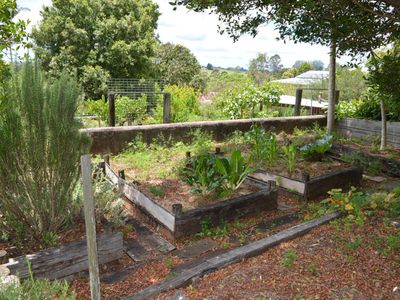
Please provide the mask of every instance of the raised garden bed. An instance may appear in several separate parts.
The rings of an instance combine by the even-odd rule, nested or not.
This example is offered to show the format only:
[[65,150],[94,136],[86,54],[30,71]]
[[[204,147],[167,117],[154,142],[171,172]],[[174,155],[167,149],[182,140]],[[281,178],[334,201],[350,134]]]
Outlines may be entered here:
[[363,172],[361,168],[357,167],[348,167],[343,169],[337,169],[333,171],[329,171],[325,174],[312,177],[307,173],[303,173],[302,179],[297,179],[266,171],[260,170],[250,175],[250,177],[262,181],[267,182],[273,180],[277,183],[278,187],[282,188],[291,192],[293,192],[307,199],[313,199],[326,194],[330,189],[337,188],[348,189],[352,186],[359,186],[361,181]]
[[384,155],[373,154],[363,151],[363,149],[359,147],[346,145],[336,143],[332,145],[331,153],[337,157],[342,159],[346,157],[346,160],[357,160],[366,170],[370,169],[370,170],[378,173],[382,172],[395,177],[400,177],[400,159],[396,159],[383,156]]
[[173,238],[177,238],[201,231],[203,222],[207,222],[209,226],[213,226],[217,225],[222,221],[232,220],[240,216],[255,213],[266,210],[273,210],[277,208],[277,193],[274,182],[270,182],[266,184],[253,179],[247,179],[246,184],[253,187],[253,191],[245,195],[235,197],[220,201],[212,202],[210,204],[195,208],[184,210],[181,203],[176,203],[171,206],[171,211],[164,207],[152,197],[140,191],[136,185],[127,181],[116,174],[109,165],[105,163],[104,167],[106,175],[112,183],[117,184],[120,190],[125,196],[130,201],[165,228],[166,228]]

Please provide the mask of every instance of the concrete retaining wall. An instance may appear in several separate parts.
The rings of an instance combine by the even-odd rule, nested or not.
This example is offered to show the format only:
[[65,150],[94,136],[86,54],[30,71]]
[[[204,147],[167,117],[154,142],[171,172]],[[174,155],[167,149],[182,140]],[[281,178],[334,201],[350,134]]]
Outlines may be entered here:
[[[352,138],[360,138],[368,136],[374,137],[379,137],[381,134],[381,122],[377,121],[358,119],[344,119],[337,122],[336,127],[336,131],[341,134],[347,137]],[[387,139],[388,145],[400,147],[400,122],[387,122]]]
[[187,141],[189,136],[192,131],[199,128],[205,131],[212,132],[216,141],[221,141],[228,135],[237,130],[244,131],[248,131],[253,123],[259,124],[267,130],[284,131],[290,133],[296,127],[300,129],[310,127],[317,123],[321,126],[326,126],[326,116],[321,115],[317,116],[309,116],[277,118],[250,119],[236,120],[212,121],[165,124],[134,126],[112,127],[94,128],[84,129],[92,138],[91,153],[95,154],[116,153],[121,152],[127,144],[133,140],[136,136],[141,135],[146,142],[150,143],[153,139],[162,134],[166,137],[170,137],[175,140],[182,140]]

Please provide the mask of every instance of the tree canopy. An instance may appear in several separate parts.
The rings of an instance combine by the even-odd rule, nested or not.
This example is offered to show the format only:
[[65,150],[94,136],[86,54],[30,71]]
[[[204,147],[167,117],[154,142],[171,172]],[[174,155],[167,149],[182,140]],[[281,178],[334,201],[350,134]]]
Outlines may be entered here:
[[23,42],[26,35],[25,28],[26,30],[26,22],[21,20],[15,21],[13,19],[18,12],[17,4],[15,0],[2,0],[0,7],[0,71],[0,78],[4,73],[6,66],[5,62],[3,60],[4,55],[4,51],[8,48],[10,48],[13,44],[17,44]]
[[146,78],[153,74],[155,48],[157,41],[155,35],[159,14],[157,5],[152,0],[139,0],[135,1],[125,0],[116,1],[98,0],[84,0],[80,1],[68,0],[53,0],[53,5],[44,7],[41,13],[43,19],[38,27],[33,28],[32,36],[36,45],[35,52],[46,70],[56,75],[63,70],[71,72],[76,72],[83,81],[90,82],[90,90],[85,91],[87,97],[98,97],[104,85],[104,78],[110,76],[116,78]]
[[189,49],[182,45],[177,44],[177,45],[170,43],[161,44],[157,52],[157,68],[161,76],[165,79],[171,84],[181,84],[186,85],[190,84],[194,77],[200,73],[201,67],[199,63],[196,58]]

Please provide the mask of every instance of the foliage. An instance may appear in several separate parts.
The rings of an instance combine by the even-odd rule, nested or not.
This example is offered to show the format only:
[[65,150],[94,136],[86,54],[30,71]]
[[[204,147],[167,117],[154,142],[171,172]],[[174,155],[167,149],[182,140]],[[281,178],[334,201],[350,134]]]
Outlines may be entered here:
[[204,196],[208,196],[214,193],[218,195],[226,196],[240,187],[251,171],[249,164],[245,162],[239,150],[234,150],[231,155],[230,159],[217,157],[213,154],[208,153],[202,154],[192,159],[189,165],[182,171],[182,180],[192,186],[193,186],[192,192],[199,193]]
[[268,164],[272,164],[278,156],[278,149],[276,135],[273,133],[268,133],[261,127],[256,125],[252,125],[250,131],[245,133],[245,139],[246,143],[250,145],[251,157],[252,161],[258,165],[265,160]]
[[140,78],[152,76],[154,72],[154,58],[156,42],[155,31],[159,14],[156,4],[150,0],[131,1],[127,0],[114,1],[102,0],[85,1],[63,0],[54,0],[51,6],[44,6],[41,12],[42,20],[40,24],[32,29],[32,36],[36,45],[35,52],[44,65],[45,70],[56,76],[62,71],[77,72],[79,78],[88,83],[86,94],[86,98],[97,99],[104,86],[106,77],[110,76],[114,78]]
[[309,144],[306,145],[300,148],[300,151],[303,156],[308,160],[321,160],[324,154],[330,150],[332,146],[333,139],[332,135],[326,134],[322,139],[318,139],[315,143]]
[[[199,94],[194,88],[189,86],[170,85],[165,88],[165,92],[171,93],[171,122],[187,122],[196,117],[200,115],[200,109]],[[157,107],[155,116],[156,122],[161,124],[163,107],[161,102]]]
[[5,108],[0,113],[0,193],[1,205],[0,228],[11,236],[22,238],[27,232],[40,242],[45,234],[49,232],[55,233],[70,220],[76,210],[77,202],[74,198],[74,192],[79,181],[79,157],[86,152],[89,140],[87,136],[79,132],[81,125],[75,118],[80,92],[74,79],[65,74],[60,74],[60,79],[49,81],[37,66],[27,61],[19,73],[13,74],[13,82],[6,87],[8,97],[3,103]]
[[197,156],[197,157],[191,160],[190,166],[186,167],[183,171],[182,180],[191,186],[193,186],[192,192],[199,193],[203,195],[203,196],[207,196],[216,191],[216,189],[220,188],[224,179],[218,172],[216,165],[216,159],[215,155],[208,153]]
[[320,202],[326,205],[331,210],[336,210],[348,215],[349,219],[354,221],[357,225],[363,225],[366,217],[385,218],[398,218],[400,215],[400,193],[395,190],[389,193],[385,192],[379,192],[368,194],[358,191],[353,186],[350,191],[344,192],[340,189],[334,189],[329,192],[330,197]]
[[116,99],[115,102],[115,109],[116,121],[121,125],[127,122],[129,124],[133,122],[137,124],[141,124],[145,120],[147,116],[147,96],[145,95],[136,99],[132,99],[128,97],[124,96]]
[[266,83],[260,88],[258,88],[252,84],[248,83],[227,91],[222,96],[221,94],[222,100],[220,106],[222,106],[225,115],[231,119],[240,119],[252,117],[257,117],[257,115],[262,109],[270,107],[275,104],[279,103],[281,92],[280,88],[276,85],[272,83]]
[[359,115],[359,111],[360,107],[362,107],[365,102],[363,100],[359,99],[354,99],[350,101],[341,101],[335,106],[336,111],[335,115],[338,120],[340,120],[346,118],[355,118]]
[[192,81],[196,75],[200,74],[201,67],[196,58],[187,47],[177,44],[177,45],[170,43],[167,43],[159,45],[156,57],[157,63],[157,67],[161,77],[165,79],[169,84],[174,85],[189,85]]
[[104,98],[104,97],[98,100],[93,100],[89,99],[84,101],[81,105],[82,111],[83,113],[96,116],[98,120],[99,126],[100,128],[102,122],[107,122],[108,124],[108,104]]
[[295,262],[297,258],[297,255],[295,251],[296,250],[290,249],[283,254],[280,262],[283,267],[289,268],[293,267],[294,263]]
[[266,81],[268,81],[269,77],[268,58],[266,53],[259,53],[256,58],[255,58],[250,61],[248,73],[253,82],[258,86],[260,86]]
[[289,174],[292,174],[294,170],[296,162],[297,152],[297,151],[296,147],[292,144],[288,144],[288,145],[282,147],[283,152],[285,161],[286,161],[287,167]]
[[339,97],[341,101],[350,101],[353,99],[358,99],[362,98],[366,91],[367,87],[364,73],[360,67],[351,69],[348,67],[338,67],[337,70],[337,89],[341,92]]
[[22,43],[26,48],[29,44],[23,40],[27,37],[26,29],[27,23],[22,20],[16,20],[14,19],[18,12],[17,4],[17,0],[2,0],[0,7],[0,68],[0,79],[4,81],[4,76],[8,73],[7,66],[3,59],[4,55],[4,50],[13,46],[13,44],[18,44]]
[[367,65],[368,69],[367,83],[371,88],[373,92],[375,92],[379,99],[384,101],[389,111],[396,111],[400,116],[400,42],[396,42],[398,43],[392,48],[383,53],[376,53],[369,61]]
[[223,175],[224,185],[224,190],[229,193],[239,188],[241,184],[245,181],[250,172],[252,171],[249,164],[245,162],[239,150],[234,150],[231,155],[230,159],[217,157],[215,163],[216,168],[219,173]]
[[127,220],[127,216],[124,207],[124,202],[122,198],[121,199],[121,194],[115,191],[110,183],[103,178],[100,174],[95,174],[96,178],[93,183],[93,189],[96,209],[112,224],[116,226],[121,226],[125,225]]

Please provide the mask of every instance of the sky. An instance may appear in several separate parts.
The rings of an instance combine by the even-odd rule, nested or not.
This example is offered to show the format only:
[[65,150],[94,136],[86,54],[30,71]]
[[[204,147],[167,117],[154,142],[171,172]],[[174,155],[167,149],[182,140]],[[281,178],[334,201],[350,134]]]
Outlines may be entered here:
[[[217,15],[210,15],[206,13],[198,13],[190,11],[183,7],[179,7],[176,11],[168,4],[169,0],[155,0],[158,4],[161,15],[159,19],[157,33],[160,39],[163,43],[170,42],[183,45],[190,49],[197,58],[201,65],[205,66],[210,62],[213,66],[228,67],[234,67],[239,66],[247,68],[250,60],[256,57],[258,53],[267,53],[268,57],[279,53],[284,67],[291,67],[296,60],[322,60],[327,67],[329,60],[329,48],[318,45],[313,45],[301,43],[295,44],[290,41],[277,41],[278,33],[274,30],[272,26],[265,26],[260,29],[257,37],[245,36],[241,37],[238,42],[234,43],[232,39],[226,35],[219,35],[218,28],[219,21]],[[18,17],[22,19],[31,19],[31,26],[40,23],[40,11],[43,5],[50,5],[52,0],[17,0],[18,5],[28,9],[22,11]]]

